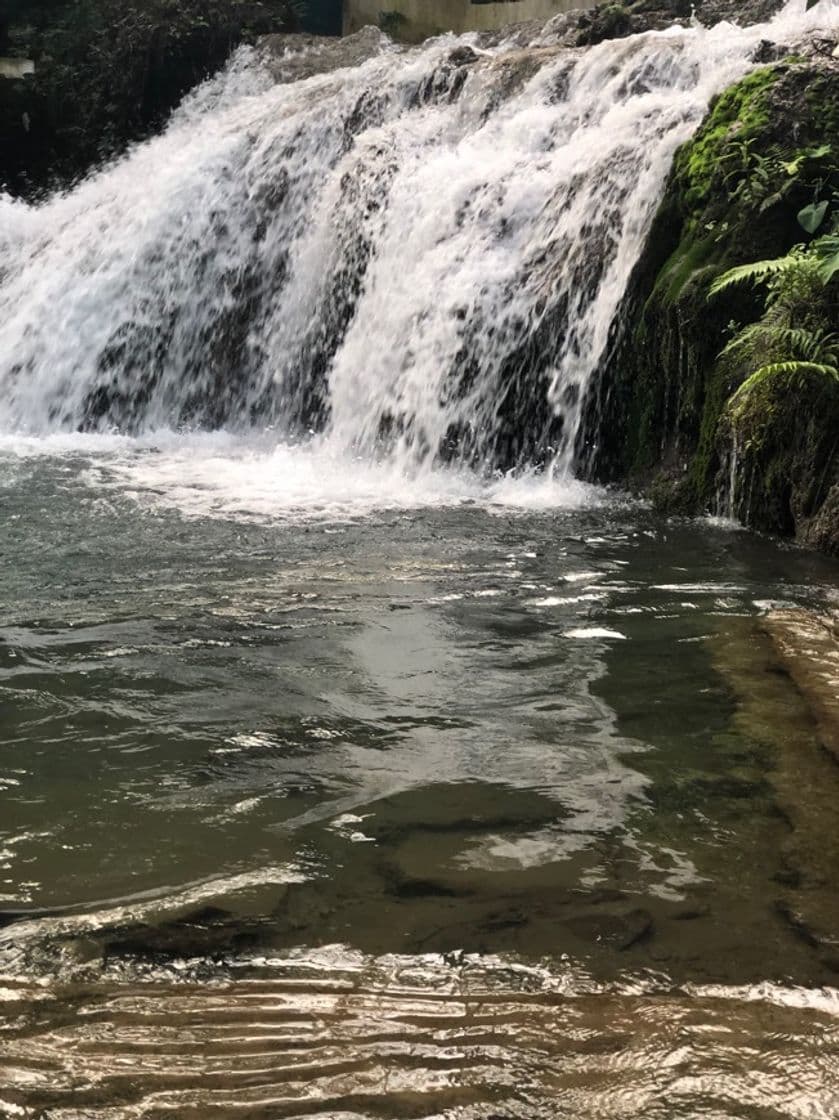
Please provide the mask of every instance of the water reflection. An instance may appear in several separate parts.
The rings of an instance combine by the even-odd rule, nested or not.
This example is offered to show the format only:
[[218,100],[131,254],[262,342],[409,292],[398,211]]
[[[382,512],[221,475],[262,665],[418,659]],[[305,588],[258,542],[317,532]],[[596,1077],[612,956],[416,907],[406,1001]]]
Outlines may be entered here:
[[269,1115],[514,1117],[715,1116],[829,1116],[835,1109],[835,1005],[825,992],[837,977],[839,777],[794,686],[778,669],[759,623],[767,601],[817,605],[836,592],[831,562],[710,526],[667,524],[632,506],[532,513],[468,506],[379,512],[343,522],[194,517],[114,493],[89,503],[90,485],[35,459],[6,495],[15,529],[4,538],[3,628],[0,632],[0,971],[5,978],[0,1031],[0,1113],[234,1115],[261,1108]]
[[[81,991],[10,986],[0,990],[5,1016],[0,1034],[1,1106],[12,1116],[46,1115],[128,1117],[269,1115],[273,1117],[444,1117],[453,1120],[554,1120],[559,1116],[583,1120],[680,1120],[689,1117],[827,1119],[839,1109],[839,995],[772,988],[701,988],[679,993],[662,991],[651,982],[603,988],[572,968],[546,970],[488,957],[369,957],[337,947],[244,963],[222,982],[162,976],[128,977]],[[51,1006],[57,995],[64,1011],[57,1022]]]

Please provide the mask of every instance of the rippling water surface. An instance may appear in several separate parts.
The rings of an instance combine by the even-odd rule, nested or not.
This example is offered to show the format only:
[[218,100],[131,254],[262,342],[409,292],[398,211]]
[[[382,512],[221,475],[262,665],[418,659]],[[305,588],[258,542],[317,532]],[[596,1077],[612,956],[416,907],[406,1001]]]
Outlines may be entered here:
[[101,436],[4,441],[0,458],[3,582],[0,657],[0,1115],[19,1116],[641,1117],[834,1117],[839,1111],[839,910],[836,900],[839,772],[822,750],[809,711],[776,662],[760,620],[770,606],[836,603],[836,564],[719,524],[664,521],[610,494],[532,477],[483,481],[456,472],[407,478],[392,469],[330,457],[329,451],[205,436],[136,441]]

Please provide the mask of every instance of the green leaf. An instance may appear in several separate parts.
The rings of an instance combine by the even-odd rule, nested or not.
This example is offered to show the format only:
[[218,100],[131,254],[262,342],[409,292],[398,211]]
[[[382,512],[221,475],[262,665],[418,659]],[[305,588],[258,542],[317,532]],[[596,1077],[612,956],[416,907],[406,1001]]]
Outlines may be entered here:
[[787,162],[782,162],[782,166],[788,176],[797,176],[803,162],[810,160],[818,161],[830,155],[833,147],[829,144],[823,144],[818,147],[801,152],[792,160]]
[[743,400],[748,393],[766,380],[779,376],[801,374],[816,374],[834,381],[839,381],[839,370],[834,366],[829,364],[795,360],[787,360],[767,364],[756,371],[746,379],[729,399],[731,405]]
[[797,218],[798,222],[807,233],[812,235],[818,230],[822,223],[826,214],[829,204],[827,200],[818,203],[810,204],[799,211]]
[[793,177],[797,175],[800,169],[800,165],[806,157],[803,153],[794,158],[793,160],[786,162],[782,162],[782,167],[788,176]]
[[806,158],[815,160],[823,158],[831,154],[832,148],[830,144],[823,144],[816,148],[811,150],[806,153]]
[[820,265],[819,274],[825,284],[829,283],[839,271],[839,250],[823,260]]
[[835,233],[822,236],[812,244],[819,262],[819,276],[825,284],[829,283],[839,271],[839,234]]
[[789,253],[783,257],[760,261],[735,267],[717,277],[709,287],[708,297],[712,298],[732,286],[741,283],[749,283],[758,284],[766,282],[773,276],[795,270],[801,266],[801,258]]

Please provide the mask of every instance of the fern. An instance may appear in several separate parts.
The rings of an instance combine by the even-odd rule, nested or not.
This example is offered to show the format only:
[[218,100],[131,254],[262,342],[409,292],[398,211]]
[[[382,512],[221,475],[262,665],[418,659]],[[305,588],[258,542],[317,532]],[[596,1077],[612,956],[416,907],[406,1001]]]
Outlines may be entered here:
[[829,333],[821,329],[811,330],[804,328],[785,328],[777,332],[778,341],[785,344],[803,360],[826,366],[839,366],[839,335],[833,332]]
[[709,289],[708,297],[711,298],[736,285],[743,283],[759,284],[768,281],[772,277],[793,272],[801,268],[802,258],[797,254],[791,252],[785,256],[734,267],[715,279]]
[[765,349],[786,350],[797,359],[825,365],[839,365],[839,334],[818,329],[809,329],[805,327],[793,327],[782,321],[788,317],[788,309],[776,304],[767,310],[763,319],[740,330],[727,344],[720,353],[720,357],[761,346]]
[[729,403],[731,405],[738,401],[742,401],[743,397],[759,385],[772,378],[784,375],[806,374],[811,373],[827,377],[832,380],[839,382],[839,369],[836,365],[791,359],[766,364],[750,375],[739,387],[730,398]]
[[763,322],[759,321],[744,328],[734,335],[720,353],[720,357],[732,354],[748,347],[750,343],[758,342],[765,339],[769,329]]
[[839,233],[835,232],[821,237],[813,243],[813,248],[819,263],[819,274],[824,284],[828,284],[839,271]]

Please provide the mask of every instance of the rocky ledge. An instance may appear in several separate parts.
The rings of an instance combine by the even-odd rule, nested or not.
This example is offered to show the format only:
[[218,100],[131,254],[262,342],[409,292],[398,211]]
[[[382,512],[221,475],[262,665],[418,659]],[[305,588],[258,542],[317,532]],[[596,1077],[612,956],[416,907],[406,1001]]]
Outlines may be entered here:
[[[696,135],[679,151],[660,208],[635,273],[589,411],[586,445],[581,449],[593,479],[630,485],[649,494],[666,511],[690,514],[706,510],[734,517],[752,527],[792,537],[832,554],[839,554],[839,376],[836,372],[836,326],[839,321],[839,273],[818,272],[815,252],[839,227],[839,60],[836,40],[816,38],[781,51],[767,43],[758,47],[756,68],[718,97]],[[764,261],[775,262],[763,282],[733,284],[722,298],[712,299],[712,283],[730,269]],[[806,343],[820,344],[824,356],[818,362],[800,348]],[[755,371],[769,367],[772,376],[753,378]]]

